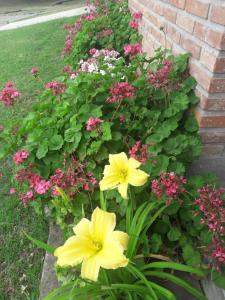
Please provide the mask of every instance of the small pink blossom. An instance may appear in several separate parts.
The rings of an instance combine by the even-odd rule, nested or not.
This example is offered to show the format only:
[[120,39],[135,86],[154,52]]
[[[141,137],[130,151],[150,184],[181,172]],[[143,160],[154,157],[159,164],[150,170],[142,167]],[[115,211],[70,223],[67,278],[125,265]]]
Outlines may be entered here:
[[98,126],[100,124],[104,121],[99,118],[90,117],[87,122],[86,125],[86,129],[87,131],[91,131],[95,130]]
[[119,102],[126,98],[131,98],[135,96],[135,88],[132,86],[127,83],[129,82],[119,82],[119,83],[112,84],[114,85],[110,88],[110,96],[107,100],[108,104],[109,103]]
[[155,179],[152,181],[151,188],[153,193],[155,193],[158,198],[161,198],[163,194],[164,195],[166,196],[167,200],[167,205],[169,205],[172,199],[178,199],[179,195],[186,191],[185,190],[184,184],[185,185],[187,181],[186,180],[183,176],[179,176],[179,178],[174,172],[170,172],[168,173],[161,173],[159,179]]
[[138,22],[137,22],[133,20],[134,21],[130,21],[129,24],[129,26],[134,29],[138,29],[139,25]]
[[16,165],[17,163],[17,165],[22,163],[25,159],[26,160],[29,155],[29,151],[22,149],[18,151],[14,154],[13,159],[15,163]]
[[37,77],[39,75],[39,71],[38,68],[34,67],[31,69],[31,74],[35,77]]
[[16,192],[15,188],[10,188],[10,192],[9,190],[10,195],[17,193]]
[[47,83],[45,86],[46,89],[50,89],[51,90],[53,95],[55,96],[60,95],[65,91],[66,87],[67,86],[63,83],[55,81],[50,81],[52,82]]
[[124,46],[124,51],[125,55],[129,55],[134,56],[143,52],[141,44],[137,43],[135,44],[128,44]]
[[0,94],[0,102],[3,102],[5,106],[9,106],[13,105],[18,97],[21,96],[21,93],[16,89],[12,87],[16,84],[15,83],[9,82],[7,82],[5,87],[3,88],[1,93]]
[[145,164],[148,160],[150,156],[150,153],[148,151],[148,145],[146,144],[142,144],[139,140],[131,149],[130,151],[129,149],[129,154],[130,156],[143,164]]
[[120,116],[120,123],[123,123],[125,121],[125,117],[122,113]]
[[104,30],[96,34],[96,38],[98,39],[109,35],[112,35],[113,31],[111,29],[107,29],[105,30]]
[[92,55],[93,55],[97,52],[95,51],[99,51],[95,48],[93,48],[89,50],[89,54]]
[[29,192],[23,193],[20,195],[20,199],[26,209],[27,206],[27,203],[32,200],[33,200],[33,191],[31,190],[27,191]]
[[34,187],[35,190],[37,194],[45,194],[49,189],[51,185],[49,181],[41,180],[37,182],[36,183]]
[[149,76],[147,80],[150,84],[156,88],[162,88],[167,86],[169,81],[168,76],[172,69],[172,62],[166,59],[167,60],[164,60],[162,65],[161,68],[155,71],[150,70],[149,72]]
[[139,12],[134,12],[132,16],[133,19],[137,20],[141,20],[142,18],[142,14],[143,16],[142,12],[137,11]]

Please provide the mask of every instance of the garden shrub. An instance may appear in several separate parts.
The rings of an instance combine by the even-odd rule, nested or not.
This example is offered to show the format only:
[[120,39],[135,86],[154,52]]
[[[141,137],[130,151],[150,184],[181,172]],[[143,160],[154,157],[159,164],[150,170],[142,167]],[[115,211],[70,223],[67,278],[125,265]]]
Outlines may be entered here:
[[[198,125],[193,114],[193,109],[199,101],[194,92],[196,80],[188,74],[188,53],[176,56],[161,48],[156,51],[154,57],[148,59],[141,47],[141,38],[137,30],[141,14],[136,12],[131,18],[126,2],[107,1],[103,6],[101,0],[98,9],[84,16],[73,25],[65,25],[68,34],[63,52],[66,64],[63,75],[48,83],[29,113],[22,118],[9,120],[0,134],[0,159],[12,155],[15,165],[12,171],[14,186],[24,206],[31,205],[39,212],[47,203],[56,221],[65,231],[66,236],[70,236],[72,230],[69,224],[76,223],[84,213],[89,216],[99,202],[98,182],[101,181],[103,169],[108,160],[109,154],[113,154],[125,152],[142,164],[142,170],[149,174],[152,185],[146,185],[129,189],[129,196],[132,194],[134,207],[140,207],[145,199],[150,203],[163,203],[166,207],[157,217],[141,244],[141,248],[144,253],[159,253],[194,267],[202,267],[211,266],[218,285],[224,287],[224,279],[221,275],[224,267],[224,234],[210,218],[224,219],[224,207],[220,204],[219,216],[209,214],[209,207],[200,203],[205,199],[204,186],[209,183],[206,190],[217,200],[212,204],[215,212],[218,202],[224,204],[224,195],[222,191],[216,192],[214,185],[215,181],[198,177],[187,181],[184,177],[186,166],[200,155],[201,145],[198,132]],[[124,229],[124,220],[130,200],[125,201],[115,189],[106,192],[104,197],[109,211],[116,211],[121,229]],[[19,105],[16,100],[20,94],[8,94],[3,91],[1,95],[4,103]],[[212,257],[211,261],[205,261],[205,257]],[[219,226],[224,229],[224,220]],[[6,87],[13,88],[10,82]],[[35,71],[35,78],[40,76]],[[215,247],[210,249],[212,242]]]

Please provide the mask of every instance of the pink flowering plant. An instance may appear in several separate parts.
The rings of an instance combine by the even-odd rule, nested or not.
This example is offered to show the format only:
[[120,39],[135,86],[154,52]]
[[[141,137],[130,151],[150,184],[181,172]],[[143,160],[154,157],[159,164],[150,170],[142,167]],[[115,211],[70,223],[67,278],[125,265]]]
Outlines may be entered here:
[[[168,257],[177,259],[193,267],[211,268],[221,275],[224,269],[224,244],[220,242],[224,224],[222,220],[223,211],[209,211],[209,207],[204,203],[200,203],[206,195],[202,191],[199,202],[197,190],[203,187],[184,177],[186,166],[199,155],[201,148],[197,123],[192,112],[199,99],[194,94],[196,82],[187,72],[189,54],[175,56],[160,47],[150,60],[142,49],[140,36],[137,29],[142,25],[142,12],[129,13],[127,3],[123,1],[94,1],[97,8],[84,15],[72,25],[64,25],[68,33],[63,54],[65,65],[61,75],[43,86],[43,91],[29,113],[21,119],[10,120],[0,130],[0,158],[10,157],[13,162],[12,194],[17,195],[23,206],[33,205],[38,212],[48,205],[51,214],[67,235],[72,232],[67,223],[74,223],[86,211],[89,215],[99,200],[98,189],[104,167],[110,154],[125,152],[129,157],[142,164],[142,170],[150,175],[149,182],[142,186],[128,189],[134,205],[140,206],[143,199],[148,199],[152,203],[163,203],[165,208],[149,231],[143,247],[150,253],[160,253]],[[118,212],[119,221],[123,222],[127,211],[128,203],[115,189],[105,192],[105,199],[108,209]],[[17,100],[20,94],[12,83],[7,83],[0,95],[0,100],[5,106],[18,105]],[[220,192],[214,191],[212,198],[220,199]],[[38,69],[32,69],[32,75],[39,78]],[[209,246],[213,240],[213,248]]]

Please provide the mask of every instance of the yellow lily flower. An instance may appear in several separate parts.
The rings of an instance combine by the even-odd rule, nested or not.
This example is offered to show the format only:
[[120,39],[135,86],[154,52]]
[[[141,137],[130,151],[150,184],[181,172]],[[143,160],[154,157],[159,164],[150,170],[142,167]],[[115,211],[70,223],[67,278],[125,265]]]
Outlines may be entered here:
[[75,266],[82,263],[81,273],[81,277],[87,279],[94,281],[97,281],[100,268],[101,267],[105,269],[115,269],[127,266],[128,260],[123,253],[127,248],[128,240],[127,233],[120,231],[114,231],[116,224],[116,214],[104,211],[97,207],[93,212],[90,222],[88,219],[84,218],[73,228],[75,235],[68,239],[63,246],[61,246],[55,250],[54,255],[58,257],[57,264],[60,266]]
[[100,190],[104,191],[105,190],[117,188],[122,197],[126,199],[127,195],[128,184],[135,186],[141,186],[145,184],[149,176],[148,174],[143,171],[136,169],[140,167],[141,163],[133,158],[127,158],[126,154],[124,152],[117,154],[109,154],[109,161],[110,165],[106,165],[103,173],[104,175],[103,179],[100,182]]

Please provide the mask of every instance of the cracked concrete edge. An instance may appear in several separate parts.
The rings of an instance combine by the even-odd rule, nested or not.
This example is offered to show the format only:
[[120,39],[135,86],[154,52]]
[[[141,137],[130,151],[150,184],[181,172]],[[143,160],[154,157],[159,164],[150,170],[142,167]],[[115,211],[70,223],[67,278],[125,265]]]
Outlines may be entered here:
[[4,25],[0,27],[0,31],[15,29],[32,25],[46,22],[62,18],[69,17],[78,16],[83,14],[87,12],[88,11],[88,7],[84,6],[83,7],[72,9],[56,13],[42,16],[32,18],[20,21],[10,23],[6,25]]
[[[59,286],[58,283],[55,273],[54,269],[54,265],[56,261],[56,258],[51,254],[46,252],[43,267],[40,285],[39,291],[40,290],[39,300],[41,300],[51,292]],[[64,240],[62,232],[57,224],[50,223],[49,231],[49,235],[47,243],[55,248],[58,247],[64,243]]]

